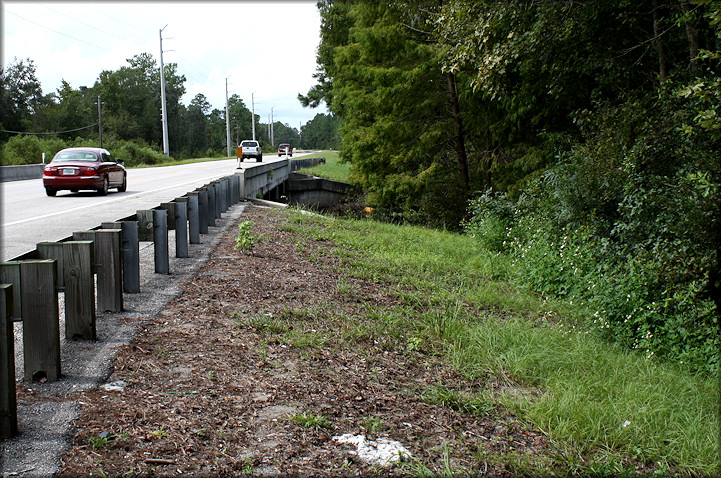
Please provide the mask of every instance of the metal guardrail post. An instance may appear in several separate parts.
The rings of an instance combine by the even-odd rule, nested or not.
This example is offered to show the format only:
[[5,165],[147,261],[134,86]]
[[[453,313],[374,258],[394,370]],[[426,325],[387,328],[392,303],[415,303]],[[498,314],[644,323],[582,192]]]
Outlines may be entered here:
[[174,202],[174,216],[175,230],[176,252],[176,257],[180,258],[184,258],[188,257],[188,239],[187,216],[187,202]]
[[155,209],[153,212],[153,229],[155,264],[155,272],[162,274],[169,274],[169,262],[168,239],[167,216],[167,211],[163,209]]
[[199,204],[198,202],[199,196],[191,194],[187,198],[188,215],[189,225],[189,242],[192,244],[200,244],[200,227]]
[[127,293],[140,293],[140,287],[139,249],[138,228],[138,221],[123,221],[121,224],[122,235],[123,279],[123,291]]
[[29,381],[57,381],[61,375],[58,300],[56,289],[56,263],[51,260],[29,260],[21,262],[20,268],[22,307],[24,361],[24,380]]
[[94,241],[68,241],[63,243],[63,258],[64,266],[63,271],[65,287],[65,337],[69,340],[81,339],[88,340],[96,340],[95,280],[93,276],[94,246]]
[[0,437],[11,437],[18,432],[17,421],[17,406],[15,374],[14,328],[13,324],[12,309],[13,286],[9,284],[0,284]]
[[207,189],[198,189],[199,207],[199,230],[200,234],[208,234],[209,216],[209,202]]

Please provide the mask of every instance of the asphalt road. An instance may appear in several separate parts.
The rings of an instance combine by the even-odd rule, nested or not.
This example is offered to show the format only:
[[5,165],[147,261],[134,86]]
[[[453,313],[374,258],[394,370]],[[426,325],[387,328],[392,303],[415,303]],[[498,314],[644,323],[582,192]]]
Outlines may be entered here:
[[[236,159],[224,160],[154,168],[128,169],[128,191],[120,193],[113,189],[105,197],[89,191],[74,193],[60,190],[55,198],[46,196],[41,179],[6,182],[0,184],[2,209],[2,225],[0,231],[2,246],[0,261],[5,261],[35,249],[37,242],[58,241],[71,235],[75,231],[88,230],[104,222],[111,222],[135,214],[137,210],[151,209],[163,202],[168,202],[212,181],[236,173],[238,164]],[[275,155],[265,155],[264,162],[280,159]],[[242,164],[245,168],[258,163],[247,161]]]

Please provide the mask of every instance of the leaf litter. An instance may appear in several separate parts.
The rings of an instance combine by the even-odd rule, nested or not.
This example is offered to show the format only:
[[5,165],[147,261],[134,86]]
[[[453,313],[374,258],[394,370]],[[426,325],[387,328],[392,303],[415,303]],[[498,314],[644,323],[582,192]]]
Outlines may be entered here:
[[[278,211],[255,206],[247,208],[240,220],[253,222],[253,233],[265,236],[250,256],[235,249],[234,229],[230,228],[197,276],[188,279],[183,293],[154,318],[146,319],[133,343],[120,349],[109,383],[125,385],[107,390],[102,387],[80,393],[81,409],[71,447],[62,458],[60,476],[99,475],[166,476],[184,474],[199,476],[276,475],[355,476],[372,474],[414,476],[423,472],[515,476],[520,472],[515,462],[551,464],[556,453],[542,432],[500,406],[478,415],[422,399],[430,388],[439,386],[463,392],[474,387],[434,354],[399,345],[375,331],[361,331],[369,309],[378,313],[398,303],[389,285],[345,277],[329,241],[302,238],[285,226],[286,216]],[[396,457],[381,464],[361,458],[357,445],[394,444]],[[303,413],[325,418],[327,427],[304,426],[295,418]],[[350,445],[337,437],[359,437]]]

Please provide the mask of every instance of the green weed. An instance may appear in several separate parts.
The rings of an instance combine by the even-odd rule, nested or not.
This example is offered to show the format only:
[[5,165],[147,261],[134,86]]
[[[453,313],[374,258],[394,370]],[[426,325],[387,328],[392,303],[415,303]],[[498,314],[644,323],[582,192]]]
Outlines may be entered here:
[[327,428],[331,428],[331,424],[329,420],[326,416],[319,414],[315,414],[311,412],[305,412],[303,413],[294,414],[288,416],[288,419],[303,428],[313,428],[318,429]]
[[265,235],[252,235],[252,221],[243,221],[238,226],[238,236],[236,236],[236,243],[235,248],[239,249],[243,252],[247,252],[252,253],[255,246],[263,242]]
[[370,433],[375,434],[383,428],[384,424],[384,420],[381,418],[371,416],[367,416],[361,420],[360,424],[364,429]]

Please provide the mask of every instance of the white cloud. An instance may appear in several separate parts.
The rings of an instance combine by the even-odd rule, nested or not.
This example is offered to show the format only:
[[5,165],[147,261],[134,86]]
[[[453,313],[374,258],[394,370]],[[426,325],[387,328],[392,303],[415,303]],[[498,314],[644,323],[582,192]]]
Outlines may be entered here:
[[64,78],[74,88],[93,85],[102,70],[115,70],[127,65],[126,60],[139,53],[148,52],[159,62],[159,30],[163,28],[164,63],[177,63],[179,72],[186,76],[186,95],[181,100],[187,105],[197,93],[204,93],[214,108],[223,110],[225,102],[225,77],[228,81],[229,95],[238,94],[250,108],[251,94],[255,93],[256,112],[264,122],[273,107],[276,119],[297,128],[299,121],[306,122],[325,109],[304,109],[297,100],[297,93],[306,93],[314,83],[315,58],[319,37],[320,17],[314,1],[274,2],[165,2],[89,3],[4,1],[3,6],[3,64],[7,65],[13,57],[33,59],[44,93],[55,92]]

